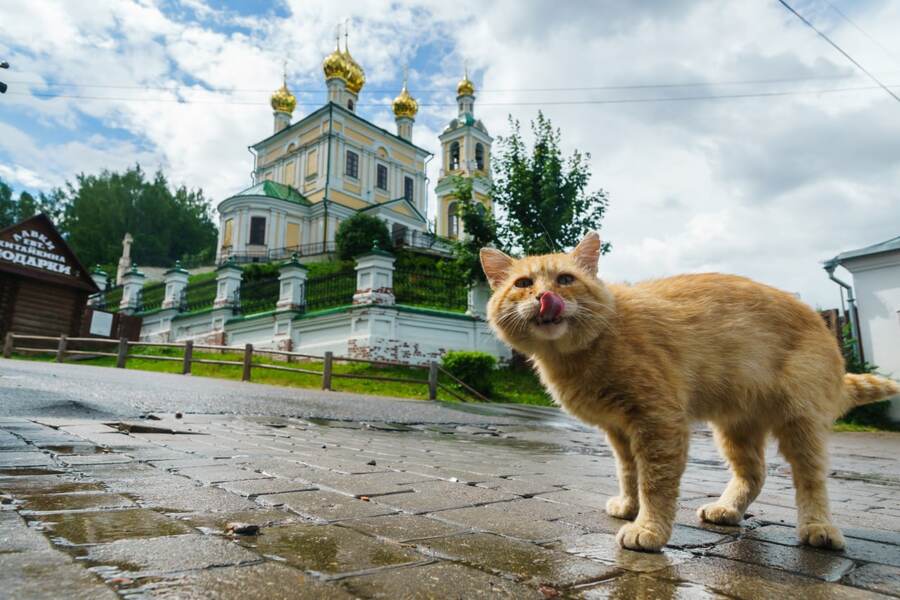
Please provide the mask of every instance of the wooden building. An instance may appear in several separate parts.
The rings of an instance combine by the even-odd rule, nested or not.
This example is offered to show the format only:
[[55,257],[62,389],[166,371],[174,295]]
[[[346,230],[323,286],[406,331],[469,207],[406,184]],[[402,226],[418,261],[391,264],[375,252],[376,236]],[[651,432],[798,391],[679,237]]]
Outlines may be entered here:
[[0,340],[9,332],[24,334],[56,336],[63,334],[76,337],[81,330],[88,296],[99,291],[94,282],[47,216],[41,214],[0,231]]

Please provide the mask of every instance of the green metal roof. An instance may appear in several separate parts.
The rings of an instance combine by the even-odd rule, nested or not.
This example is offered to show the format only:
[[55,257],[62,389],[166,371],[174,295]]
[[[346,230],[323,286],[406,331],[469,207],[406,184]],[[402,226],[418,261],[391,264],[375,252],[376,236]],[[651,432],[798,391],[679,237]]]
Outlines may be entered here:
[[900,251],[900,236],[882,242],[858,249],[844,252],[834,257],[833,261],[837,263],[841,263],[847,260],[893,251]]
[[259,183],[233,195],[231,198],[249,196],[261,196],[283,200],[308,207],[311,204],[308,199],[295,189],[287,185],[268,180]]
[[404,197],[400,197],[395,199],[372,205],[366,207],[358,210],[358,212],[363,212],[389,206],[396,203],[405,203],[421,221],[427,223],[427,220],[415,206],[414,204]]

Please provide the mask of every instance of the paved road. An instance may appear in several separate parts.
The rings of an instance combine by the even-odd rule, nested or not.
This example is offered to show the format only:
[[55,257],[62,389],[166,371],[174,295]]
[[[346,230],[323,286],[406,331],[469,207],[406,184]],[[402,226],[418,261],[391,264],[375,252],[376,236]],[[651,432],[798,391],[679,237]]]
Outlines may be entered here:
[[578,426],[554,409],[533,408],[514,405],[463,405],[264,385],[225,380],[103,367],[0,359],[0,416],[30,416],[86,418],[90,419],[133,418],[153,412],[291,416],[305,418],[406,423],[440,423],[507,424],[538,420],[550,424],[556,422],[571,427]]

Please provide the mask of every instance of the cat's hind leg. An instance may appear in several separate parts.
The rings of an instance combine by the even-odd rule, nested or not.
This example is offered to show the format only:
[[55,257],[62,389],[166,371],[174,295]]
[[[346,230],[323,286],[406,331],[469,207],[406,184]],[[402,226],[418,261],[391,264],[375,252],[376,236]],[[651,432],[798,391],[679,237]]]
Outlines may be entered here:
[[816,547],[835,549],[842,549],[846,545],[843,536],[839,529],[833,525],[829,507],[826,485],[826,447],[827,425],[814,417],[808,419],[796,418],[779,427],[775,433],[778,439],[780,451],[791,465],[798,511],[798,536],[801,542]]
[[733,476],[718,500],[698,508],[698,515],[701,520],[721,525],[736,525],[742,520],[746,510],[762,489],[765,477],[765,444],[767,433],[763,427],[757,424],[725,425],[713,425],[714,437],[721,452],[730,465]]
[[638,473],[634,455],[631,448],[630,440],[625,432],[615,427],[606,428],[607,439],[615,454],[618,480],[620,489],[620,495],[609,498],[606,504],[606,512],[611,516],[623,519],[632,520],[637,516],[639,508]]

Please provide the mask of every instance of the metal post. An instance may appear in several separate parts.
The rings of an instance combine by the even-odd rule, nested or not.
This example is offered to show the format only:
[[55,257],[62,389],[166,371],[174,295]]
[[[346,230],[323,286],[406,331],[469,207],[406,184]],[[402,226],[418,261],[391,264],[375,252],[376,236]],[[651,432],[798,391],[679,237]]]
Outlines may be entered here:
[[329,351],[325,353],[324,359],[322,389],[325,390],[331,390],[333,353]]
[[242,381],[250,381],[251,379],[252,358],[253,352],[253,345],[248,342],[245,346],[244,358],[243,363],[243,368]]
[[6,333],[3,349],[3,358],[10,358],[13,350],[14,344],[14,335],[11,331]]
[[64,333],[59,337],[59,341],[56,356],[56,363],[63,363],[67,345],[67,337]]
[[189,340],[185,342],[184,348],[184,352],[182,370],[182,374],[191,374],[192,360],[193,341]]
[[125,368],[127,359],[128,347],[128,339],[125,337],[121,337],[119,341],[117,357],[117,361],[116,368]]
[[438,366],[437,362],[433,361],[429,365],[429,375],[428,379],[429,395],[429,400],[437,400],[438,380]]

